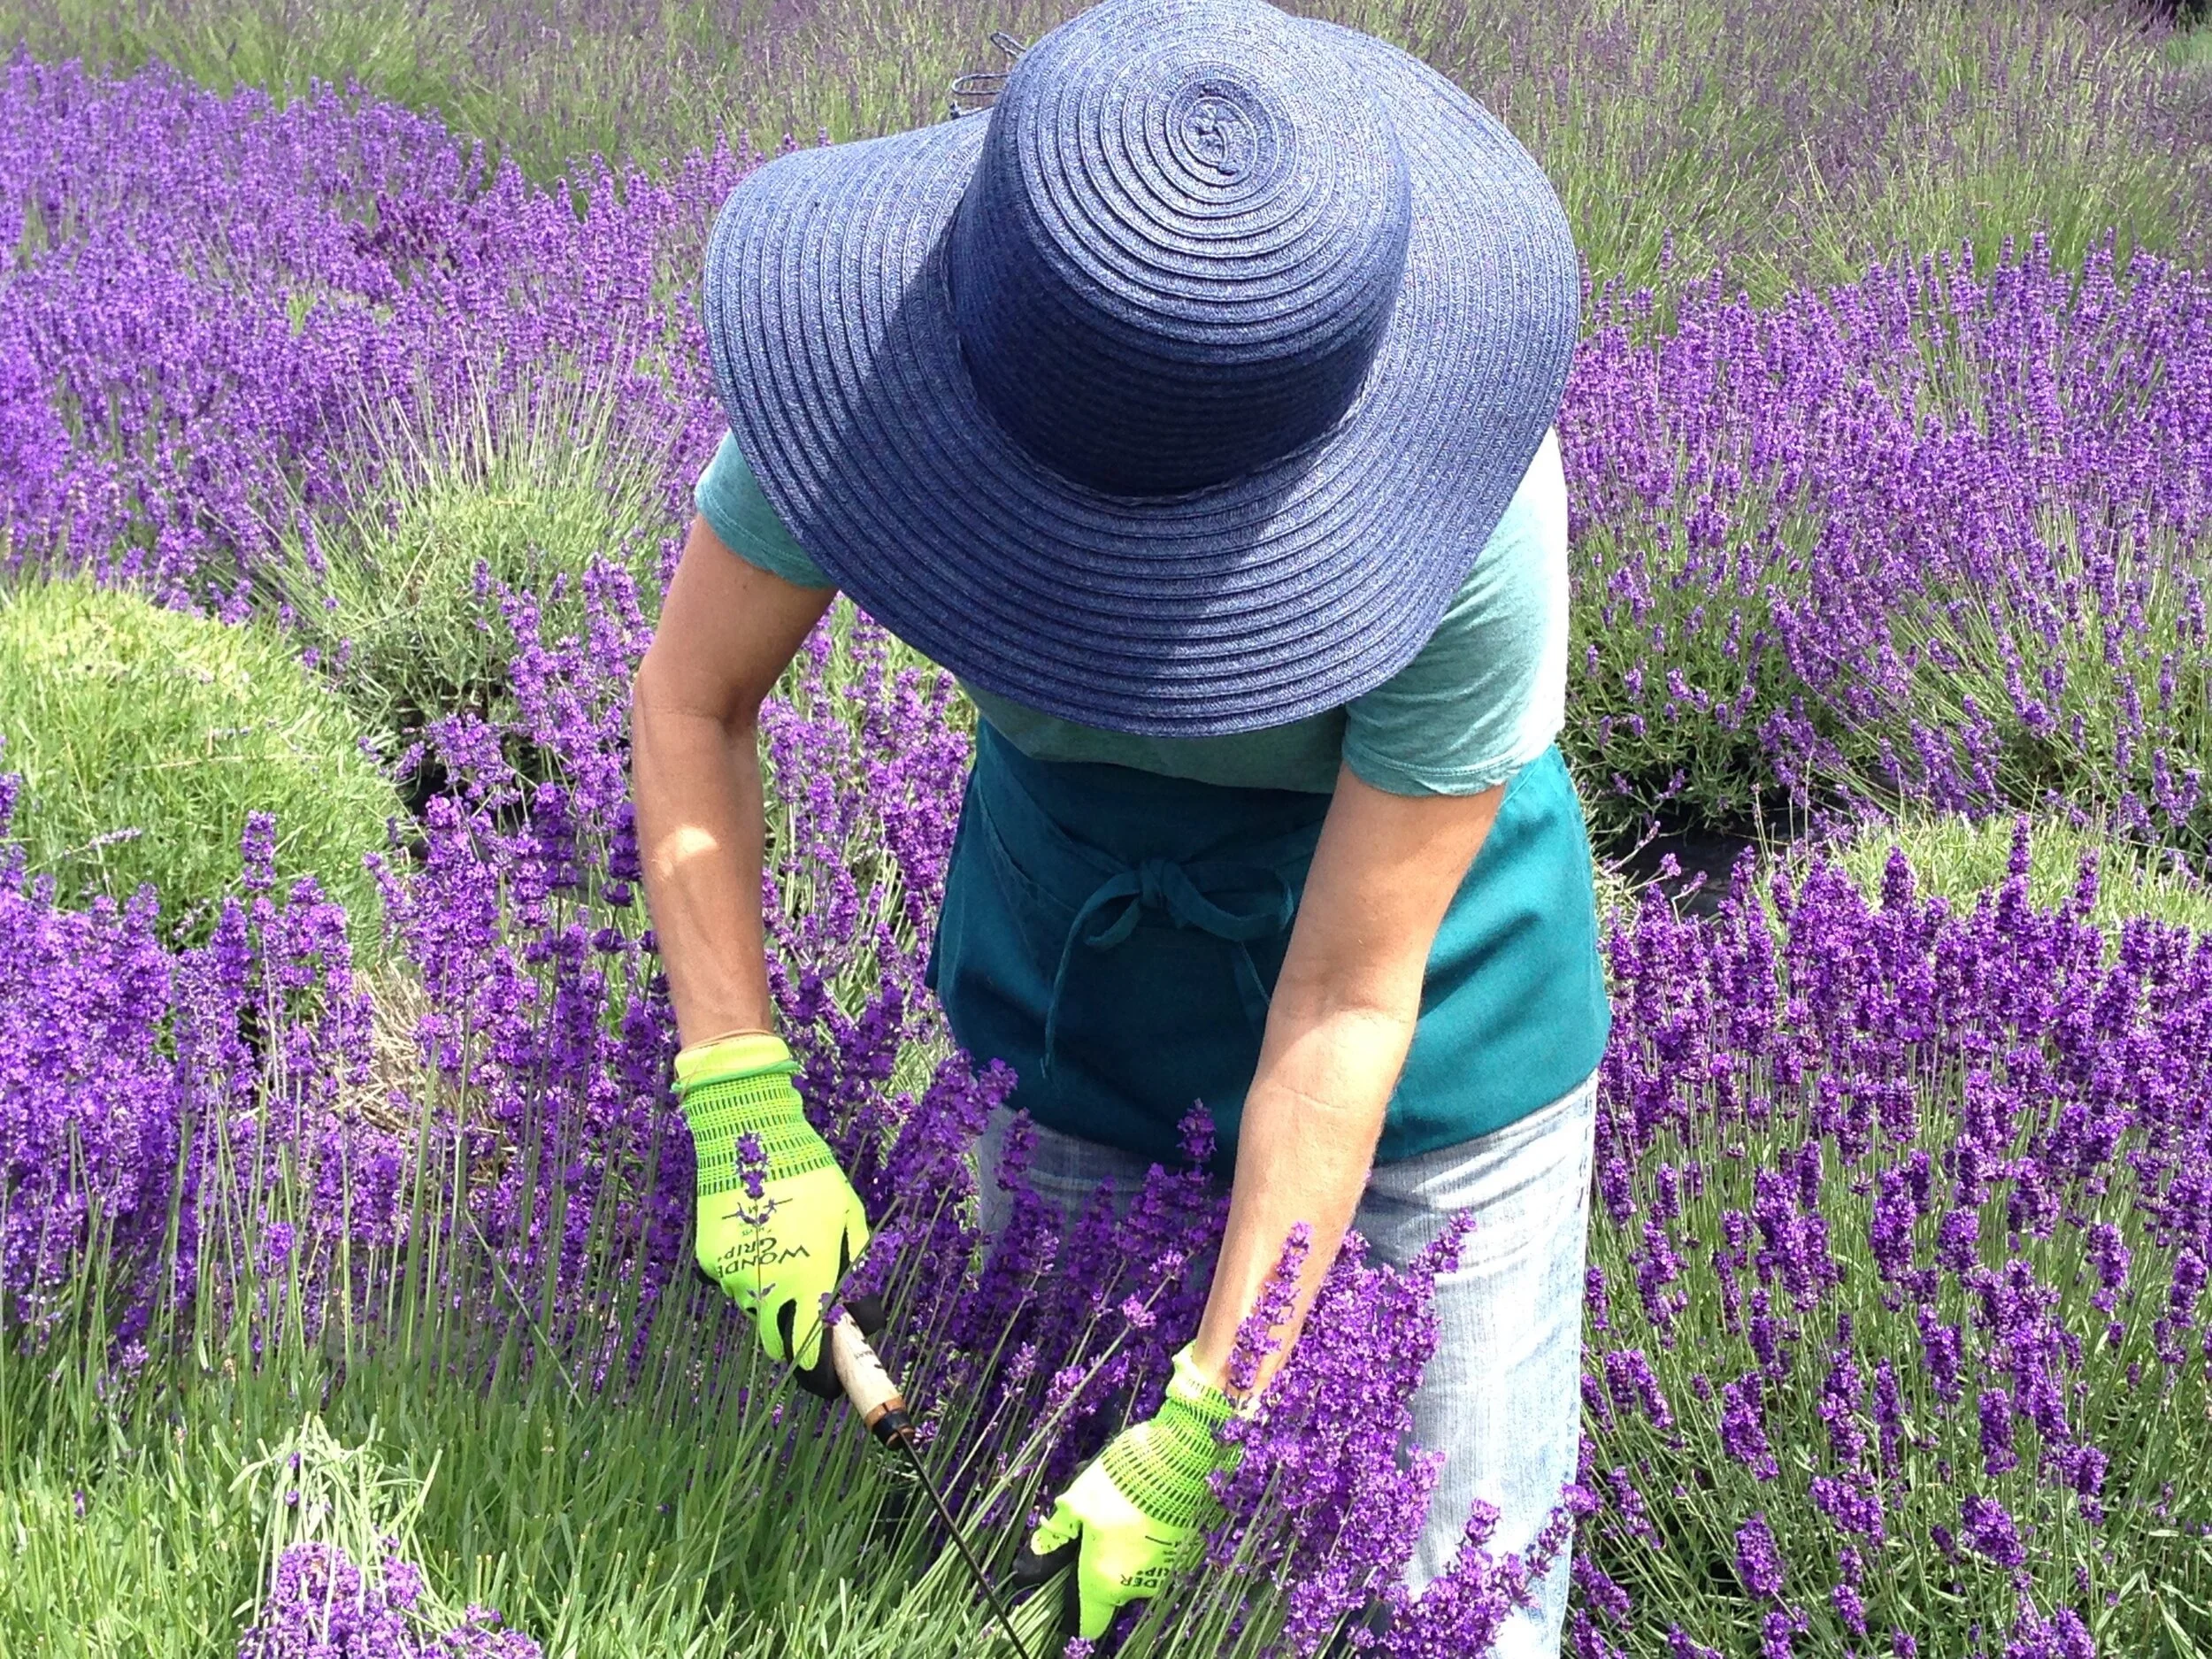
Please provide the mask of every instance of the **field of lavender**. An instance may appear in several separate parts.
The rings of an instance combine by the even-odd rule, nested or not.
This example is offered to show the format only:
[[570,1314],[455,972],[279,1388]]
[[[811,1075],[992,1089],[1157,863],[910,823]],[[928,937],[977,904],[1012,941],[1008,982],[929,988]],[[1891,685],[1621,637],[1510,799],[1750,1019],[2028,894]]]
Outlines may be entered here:
[[[834,139],[947,116],[947,83],[1073,7],[541,0],[165,0],[141,8],[0,1],[0,1654],[376,1656],[1010,1655],[917,1487],[835,1407],[792,1388],[690,1263],[691,1148],[666,1088],[676,1037],[643,910],[626,793],[626,697],[720,420],[704,373],[695,268],[713,211],[788,129]],[[1580,1471],[1545,1549],[1573,1549],[1577,1659],[2212,1656],[2212,27],[2135,4],[1920,4],[1327,0],[1309,7],[1404,42],[1486,97],[1548,165],[1587,258],[1586,330],[1562,412],[1578,588],[1566,745],[1604,851],[1616,1033],[1602,1070]],[[1190,1164],[1062,1238],[1008,1163],[975,1171],[969,1145],[1010,1077],[954,1049],[922,979],[973,728],[951,682],[841,603],[764,712],[772,977],[806,1097],[877,1225],[863,1274],[972,1547],[1003,1569],[1038,1503],[1159,1391],[1197,1318],[1225,1197]],[[1205,1569],[1116,1627],[1122,1655],[1478,1655],[1539,1561],[1492,1554],[1479,1513],[1454,1571],[1415,1599],[1396,1587],[1435,1469],[1401,1452],[1448,1240],[1412,1272],[1347,1255],[1246,1445]],[[1704,894],[1622,874],[1709,841],[1748,851]],[[972,1204],[979,1179],[1009,1184],[1016,1223],[987,1249]],[[1029,1653],[1048,1650],[1041,1602],[1018,1616]]]

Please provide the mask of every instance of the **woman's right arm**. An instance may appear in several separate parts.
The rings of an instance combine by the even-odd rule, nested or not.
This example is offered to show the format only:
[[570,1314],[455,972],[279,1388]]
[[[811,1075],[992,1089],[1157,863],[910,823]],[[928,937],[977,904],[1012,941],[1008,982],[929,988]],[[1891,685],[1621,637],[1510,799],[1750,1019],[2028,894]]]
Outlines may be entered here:
[[702,518],[695,518],[674,579],[664,599],[657,632],[634,678],[631,699],[632,782],[647,902],[669,982],[682,1043],[688,1048],[736,1030],[773,1030],[760,904],[765,820],[757,733],[759,706],[834,596],[835,588],[798,587],[733,556]]

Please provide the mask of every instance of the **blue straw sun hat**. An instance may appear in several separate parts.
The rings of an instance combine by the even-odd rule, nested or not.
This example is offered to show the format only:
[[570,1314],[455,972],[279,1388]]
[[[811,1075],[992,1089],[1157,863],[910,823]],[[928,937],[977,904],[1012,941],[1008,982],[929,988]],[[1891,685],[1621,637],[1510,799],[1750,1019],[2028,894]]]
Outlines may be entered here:
[[761,488],[801,546],[859,603],[918,649],[983,687],[1079,723],[1152,735],[1194,736],[1271,726],[1339,705],[1391,676],[1421,649],[1495,526],[1557,410],[1578,326],[1579,265],[1560,204],[1534,160],[1482,106],[1418,60],[1371,36],[1251,0],[1102,0],[1023,52],[987,115],[781,157],[745,179],[723,207],[709,248],[703,307],[718,396]]

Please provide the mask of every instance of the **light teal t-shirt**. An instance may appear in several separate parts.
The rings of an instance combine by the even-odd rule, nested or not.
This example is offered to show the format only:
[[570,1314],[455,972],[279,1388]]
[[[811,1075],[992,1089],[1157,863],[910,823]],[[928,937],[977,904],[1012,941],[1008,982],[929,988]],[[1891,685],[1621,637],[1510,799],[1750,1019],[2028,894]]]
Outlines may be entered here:
[[[1428,642],[1397,675],[1339,708],[1286,724],[1242,733],[1180,739],[1131,734],[1075,724],[962,681],[978,710],[1024,753],[1039,759],[1109,763],[1210,783],[1332,793],[1342,762],[1371,787],[1402,795],[1472,795],[1508,780],[1551,745],[1563,725],[1568,627],[1568,509],[1556,432],[1548,432],[1500,523]],[[796,543],[763,493],[733,436],[726,434],[694,490],[698,511],[725,546],[751,564],[800,587],[833,587],[833,579]]]

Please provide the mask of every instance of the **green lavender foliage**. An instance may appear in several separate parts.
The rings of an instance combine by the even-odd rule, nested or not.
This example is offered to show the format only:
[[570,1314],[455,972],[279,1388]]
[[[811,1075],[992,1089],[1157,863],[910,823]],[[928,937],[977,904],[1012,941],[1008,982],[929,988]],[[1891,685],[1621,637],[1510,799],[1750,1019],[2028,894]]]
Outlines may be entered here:
[[387,821],[400,810],[397,796],[361,748],[364,730],[344,703],[317,682],[278,633],[264,623],[234,625],[165,610],[126,590],[98,588],[88,580],[22,579],[0,585],[0,730],[5,769],[24,778],[12,828],[35,872],[51,874],[70,902],[105,895],[120,902],[150,881],[184,934],[202,926],[205,908],[237,888],[239,842],[250,811],[273,811],[279,820],[276,869],[281,881],[311,873],[355,916],[361,942],[373,937],[376,896],[362,857],[387,845]]
[[627,566],[642,595],[656,596],[671,525],[665,454],[650,454],[611,433],[612,400],[572,382],[534,387],[529,396],[480,392],[432,418],[401,411],[371,431],[351,465],[360,481],[361,511],[301,520],[278,559],[255,572],[267,609],[288,608],[296,643],[356,707],[381,750],[390,756],[431,718],[465,710],[489,718],[512,710],[507,682],[511,637],[499,620],[498,594],[526,591],[538,598],[543,625],[555,637],[580,631],[584,620],[581,582],[593,560],[613,558]]
[[[387,1537],[425,1570],[434,1606],[489,1606],[555,1655],[622,1659],[641,1653],[760,1659],[795,1655],[1006,1658],[1011,1652],[952,1554],[930,1548],[914,1479],[846,1416],[795,1391],[739,1331],[724,1361],[709,1357],[712,1330],[730,1322],[718,1291],[695,1289],[653,1340],[637,1381],[603,1392],[558,1362],[528,1371],[472,1340],[471,1313],[426,1297],[404,1347],[346,1359],[342,1340],[310,1342],[282,1313],[288,1287],[250,1269],[238,1287],[280,1310],[273,1330],[214,1336],[199,1363],[123,1386],[85,1350],[0,1353],[0,1649],[45,1655],[199,1655],[233,1648],[284,1545],[305,1539],[343,1545],[362,1561]],[[1270,1621],[1266,1597],[1240,1643],[1221,1646],[1234,1580],[1220,1578],[1205,1603],[1174,1597],[1128,1652],[1164,1655],[1206,1626],[1206,1651],[1256,1654]],[[933,1458],[995,1457],[1045,1425],[976,1424],[923,1374],[909,1380],[937,1428]],[[1039,1597],[1017,1616],[1028,1651],[1042,1654],[1057,1600]],[[977,1546],[1002,1556],[1006,1537],[996,1528]],[[465,1372],[472,1362],[497,1366],[483,1386]],[[287,1461],[304,1445],[305,1471]]]
[[[613,1394],[589,1391],[557,1360],[526,1375],[513,1356],[472,1346],[471,1313],[426,1297],[402,1342],[345,1363],[344,1339],[312,1343],[285,1317],[288,1286],[250,1267],[238,1287],[278,1310],[254,1343],[243,1325],[165,1377],[143,1374],[124,1392],[84,1353],[0,1356],[0,1647],[18,1653],[200,1655],[234,1647],[281,1547],[303,1537],[341,1544],[365,1561],[377,1537],[398,1536],[442,1604],[493,1606],[554,1655],[596,1655],[987,1652],[969,1609],[924,1579],[920,1531],[878,1523],[885,1504],[908,1489],[855,1426],[823,1432],[820,1411],[733,1341],[730,1365],[703,1365],[699,1343],[657,1339],[638,1381]],[[321,1446],[320,1470],[287,1471],[281,1455],[302,1441]],[[719,1317],[700,1291],[679,1325],[694,1333]],[[498,1365],[486,1387],[459,1370],[472,1361]]]
[[[2101,887],[2088,918],[2116,937],[2117,926],[2131,915],[2145,917],[2212,934],[2212,887],[2162,849],[2134,847],[2093,824],[2073,825],[2060,818],[2046,817],[2030,820],[2028,897],[2038,908],[2055,908],[2071,895],[2084,854],[2094,850],[2100,856]],[[1969,818],[1963,815],[1916,812],[1893,821],[1870,820],[1829,852],[1869,896],[1878,895],[1892,848],[1902,850],[1921,894],[1946,900],[1959,914],[1970,910],[1977,898],[2006,880],[2015,825],[2002,817]]]

